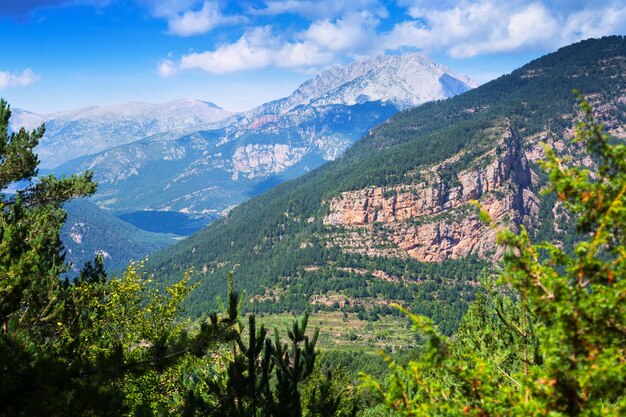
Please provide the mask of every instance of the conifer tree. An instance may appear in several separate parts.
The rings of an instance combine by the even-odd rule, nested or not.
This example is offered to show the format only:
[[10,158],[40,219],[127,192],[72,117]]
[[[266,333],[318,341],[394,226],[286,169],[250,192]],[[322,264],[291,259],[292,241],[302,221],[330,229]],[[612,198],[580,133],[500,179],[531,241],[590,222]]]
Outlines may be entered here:
[[268,340],[266,344],[266,351],[271,352],[271,357],[276,367],[276,376],[277,382],[276,395],[269,398],[272,416],[297,417],[302,417],[302,404],[299,386],[313,371],[317,353],[315,349],[320,329],[316,329],[311,340],[306,333],[309,315],[306,311],[301,320],[294,320],[288,335],[291,345],[281,343],[277,329],[275,333],[275,339],[273,344]]

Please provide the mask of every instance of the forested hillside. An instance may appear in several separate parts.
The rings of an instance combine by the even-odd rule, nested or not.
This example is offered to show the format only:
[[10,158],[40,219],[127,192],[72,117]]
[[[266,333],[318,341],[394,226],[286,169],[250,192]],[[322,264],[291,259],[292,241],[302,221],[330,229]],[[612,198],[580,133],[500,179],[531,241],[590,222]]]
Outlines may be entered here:
[[167,283],[191,267],[199,286],[189,301],[190,312],[196,316],[210,309],[216,295],[225,292],[227,272],[234,271],[236,288],[245,288],[253,311],[301,311],[307,308],[388,311],[391,300],[437,319],[448,333],[455,329],[469,301],[473,299],[482,272],[502,255],[495,247],[495,234],[484,228],[469,205],[474,198],[483,204],[499,224],[516,228],[524,224],[536,238],[559,239],[569,235],[567,218],[562,216],[554,197],[544,197],[539,193],[547,177],[536,163],[542,157],[541,142],[553,145],[561,155],[577,154],[580,150],[561,139],[571,137],[576,111],[573,89],[578,89],[594,104],[610,132],[619,136],[626,108],[626,41],[620,36],[580,42],[534,61],[507,75],[459,96],[402,112],[372,131],[348,151],[345,156],[295,180],[279,186],[231,211],[228,216],[193,236],[153,257],[150,267]]
[[143,260],[150,254],[175,243],[180,237],[174,234],[154,233],[139,229],[131,224],[121,220],[86,200],[77,200],[68,203],[65,208],[69,214],[61,231],[61,238],[66,249],[66,260],[71,266],[70,276],[75,277],[86,263],[93,260],[96,255],[101,256],[108,271],[113,272],[122,272],[131,261],[139,262]]

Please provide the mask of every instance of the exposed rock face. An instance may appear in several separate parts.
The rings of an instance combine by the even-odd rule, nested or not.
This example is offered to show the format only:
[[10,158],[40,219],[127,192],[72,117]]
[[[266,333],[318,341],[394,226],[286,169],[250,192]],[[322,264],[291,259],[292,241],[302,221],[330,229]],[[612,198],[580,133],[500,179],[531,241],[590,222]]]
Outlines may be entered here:
[[531,224],[539,209],[539,201],[531,189],[534,177],[518,133],[509,128],[502,138],[499,147],[475,161],[475,167],[459,171],[453,180],[445,180],[441,173],[455,162],[455,158],[420,172],[420,178],[427,178],[423,183],[388,187],[375,187],[342,193],[339,197],[330,201],[330,212],[324,220],[325,224],[353,229],[372,229],[374,225],[384,228],[384,237],[403,252],[421,261],[440,261],[450,258],[458,258],[473,254],[483,257],[499,257],[500,253],[495,250],[495,231],[481,222],[470,206],[471,200],[478,200],[496,223],[515,227],[520,224]]
[[240,172],[249,178],[259,176],[263,176],[282,171],[300,161],[307,152],[307,148],[296,147],[292,147],[286,144],[260,145],[262,144],[250,144],[244,147],[238,147],[235,151],[232,159],[233,167],[233,178],[236,179]]

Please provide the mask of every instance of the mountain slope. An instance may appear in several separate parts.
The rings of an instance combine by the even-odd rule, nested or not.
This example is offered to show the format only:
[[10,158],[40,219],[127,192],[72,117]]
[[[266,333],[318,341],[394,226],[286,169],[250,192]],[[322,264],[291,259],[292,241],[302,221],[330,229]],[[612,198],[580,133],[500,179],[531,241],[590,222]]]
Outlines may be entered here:
[[492,231],[482,226],[468,200],[477,198],[499,223],[510,227],[525,224],[538,238],[563,239],[571,225],[552,196],[542,197],[539,193],[546,177],[536,163],[541,157],[541,142],[552,144],[562,155],[580,151],[559,138],[571,136],[577,104],[570,90],[577,88],[590,98],[613,135],[624,135],[619,125],[626,120],[626,40],[620,36],[580,42],[529,63],[514,72],[454,98],[401,112],[356,143],[344,156],[300,178],[281,185],[231,211],[229,215],[181,243],[155,255],[152,267],[166,282],[193,266],[200,284],[191,301],[192,312],[198,314],[210,308],[216,295],[225,293],[226,273],[234,269],[237,286],[246,288],[253,309],[267,312],[315,308],[387,311],[389,301],[397,301],[438,319],[444,330],[451,331],[474,292],[482,269],[498,258]]
[[92,203],[86,200],[73,200],[65,206],[68,213],[67,219],[61,231],[61,238],[66,250],[66,261],[72,265],[70,275],[80,270],[86,262],[91,261],[99,253],[103,258],[108,272],[117,272],[125,268],[131,260],[140,261],[150,254],[173,244],[179,239],[177,235],[146,232],[131,225],[100,209]]
[[289,97],[268,103],[250,111],[238,114],[218,124],[183,135],[163,133],[70,161],[57,169],[61,174],[93,169],[101,188],[95,199],[98,205],[120,212],[149,210],[178,211],[203,215],[219,212],[244,201],[273,185],[298,176],[340,155],[368,130],[384,121],[401,109],[457,94],[470,88],[469,81],[420,54],[408,54],[403,56],[381,57],[362,60],[345,67],[332,67],[301,86]]

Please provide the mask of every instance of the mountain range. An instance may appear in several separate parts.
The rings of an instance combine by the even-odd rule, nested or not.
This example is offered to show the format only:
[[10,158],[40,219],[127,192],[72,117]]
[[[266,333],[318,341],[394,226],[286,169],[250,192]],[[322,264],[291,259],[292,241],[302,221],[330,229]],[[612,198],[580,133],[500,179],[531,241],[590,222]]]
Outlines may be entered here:
[[[86,231],[78,243],[68,231],[63,235],[74,270],[99,252],[109,254],[105,261],[108,267],[116,269],[172,242],[171,233],[189,235],[238,204],[286,180],[295,178],[339,156],[366,132],[399,111],[434,100],[445,99],[476,86],[469,78],[455,73],[420,53],[366,58],[344,67],[332,66],[303,84],[289,96],[241,113],[232,113],[212,103],[191,99],[182,99],[160,104],[134,102],[103,107],[94,106],[45,115],[14,109],[10,128],[24,127],[31,129],[45,122],[46,134],[37,148],[43,173],[63,175],[93,170],[99,186],[91,205],[68,205],[72,227]],[[164,235],[139,236],[135,227]],[[106,223],[114,224],[113,232],[103,233]],[[126,251],[117,242],[133,242]]]
[[578,89],[592,102],[612,136],[626,138],[622,125],[626,120],[626,39],[620,36],[580,42],[533,61],[505,76],[450,99],[426,104],[401,112],[368,133],[342,156],[299,178],[283,184],[236,207],[208,228],[153,256],[150,267],[163,282],[172,282],[192,267],[199,286],[188,305],[191,314],[203,314],[213,307],[215,296],[225,294],[228,272],[234,271],[236,287],[245,288],[251,310],[272,312],[314,309],[390,312],[389,304],[394,301],[435,318],[444,331],[451,333],[484,277],[503,254],[495,242],[495,231],[482,223],[471,201],[478,200],[499,226],[517,229],[523,224],[537,240],[571,241],[576,235],[573,223],[554,195],[540,194],[548,178],[538,163],[543,157],[542,142],[550,145],[561,157],[569,157],[592,168],[593,161],[581,153],[582,145],[570,143],[578,113],[572,89]]
[[13,110],[11,121],[11,128],[24,127],[31,130],[45,122],[46,133],[36,150],[40,159],[40,168],[52,169],[70,160],[132,142],[158,133],[167,132],[180,135],[190,131],[198,130],[204,125],[221,120],[233,114],[211,103],[192,99],[181,99],[161,104],[134,102],[103,107],[94,106],[44,115],[34,113],[18,109]]
[[[467,77],[457,75],[423,55],[414,53],[400,56],[384,56],[365,59],[344,67],[331,67],[302,85],[288,97],[267,103],[249,111],[232,115],[220,121],[207,122],[208,118],[190,117],[195,123],[184,123],[184,111],[179,112],[180,106],[171,106],[179,117],[171,117],[174,129],[163,129],[157,133],[158,124],[143,123],[152,129],[139,140],[129,141],[135,131],[122,125],[114,118],[116,125],[110,127],[110,131],[122,130],[129,133],[109,144],[100,141],[91,153],[64,162],[52,170],[62,175],[93,169],[100,190],[92,200],[99,206],[116,213],[151,211],[175,211],[202,216],[214,215],[240,203],[283,181],[296,177],[336,158],[371,128],[383,122],[398,111],[429,101],[443,99],[466,91],[474,85]],[[43,160],[52,161],[45,144],[74,147],[79,144],[72,134],[82,128],[83,140],[87,141],[95,127],[104,131],[109,119],[95,113],[92,121],[76,125],[76,130],[58,129],[52,118],[50,139],[42,144],[40,154]],[[211,116],[225,114],[213,106]],[[152,120],[144,115],[139,120]]]

